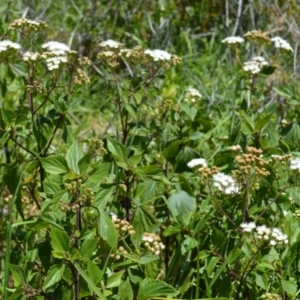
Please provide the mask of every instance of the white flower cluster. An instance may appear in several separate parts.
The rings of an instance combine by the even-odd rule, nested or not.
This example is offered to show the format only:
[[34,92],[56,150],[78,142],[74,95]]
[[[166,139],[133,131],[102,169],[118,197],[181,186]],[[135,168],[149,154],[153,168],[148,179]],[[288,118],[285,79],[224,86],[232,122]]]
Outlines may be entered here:
[[117,49],[123,46],[120,42],[109,39],[110,40],[105,41],[100,43],[99,46],[103,48],[110,48]]
[[161,250],[163,250],[165,249],[165,245],[160,241],[160,237],[157,235],[153,233],[144,233],[143,237],[142,238],[143,244],[147,250],[148,250],[156,255],[159,255]]
[[58,42],[54,41],[50,41],[42,45],[42,48],[46,48],[49,52],[46,52],[42,54],[42,58],[46,59],[47,66],[50,71],[55,70],[53,69],[58,69],[61,63],[66,63],[68,60],[68,55],[71,51],[69,47],[65,44]]
[[237,183],[233,177],[229,175],[227,175],[221,172],[218,172],[212,176],[213,178],[213,185],[221,192],[227,195],[237,194],[241,191],[240,190]]
[[222,40],[222,43],[234,45],[235,44],[240,44],[244,42],[244,39],[238,36],[232,36],[228,37]]
[[272,246],[286,244],[288,244],[288,236],[282,232],[279,228],[275,228],[271,229],[266,226],[267,225],[256,226],[254,222],[249,222],[251,223],[243,223],[239,226],[243,229],[241,230],[245,233],[249,233],[253,231],[252,230],[256,229],[258,239],[263,240],[269,241],[269,244]]
[[251,223],[243,223],[239,226],[242,228],[243,232],[247,232],[248,233],[252,232],[252,230],[256,228],[256,226],[254,222],[249,222]]
[[21,49],[21,45],[8,40],[2,40],[4,41],[0,41],[0,53],[3,52],[5,52],[11,49],[17,50]]
[[188,162],[187,166],[190,168],[193,168],[198,166],[207,167],[207,163],[206,159],[202,158],[196,158],[198,159],[193,159],[189,162]]
[[26,61],[35,61],[39,59],[40,55],[39,53],[35,53],[27,51],[26,51],[23,56],[23,60]]
[[192,87],[188,88],[186,92],[186,97],[191,100],[190,101],[194,103],[195,102],[198,100],[199,100],[203,97],[202,96],[198,90],[194,88],[190,88]]
[[287,51],[294,52],[294,51],[290,44],[286,41],[280,37],[277,36],[270,39],[272,40],[270,41],[274,42],[275,47],[279,49],[282,49]]
[[252,74],[256,74],[260,72],[263,67],[264,66],[269,64],[263,57],[259,56],[255,57],[250,61],[245,62],[243,68],[244,71]]
[[144,51],[144,53],[154,59],[152,60],[154,61],[170,61],[172,57],[171,54],[163,50],[161,50],[157,49],[153,50],[148,49]]
[[295,170],[299,172],[300,172],[300,158],[293,158],[295,159],[291,159],[290,162],[290,168],[291,170]]

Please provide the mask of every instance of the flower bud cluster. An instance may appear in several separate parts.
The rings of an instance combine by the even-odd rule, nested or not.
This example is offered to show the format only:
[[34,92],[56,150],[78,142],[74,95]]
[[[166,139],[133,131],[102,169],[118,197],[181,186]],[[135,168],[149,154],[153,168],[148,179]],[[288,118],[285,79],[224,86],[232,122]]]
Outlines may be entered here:
[[153,233],[149,233],[145,232],[142,238],[143,244],[146,249],[152,253],[156,255],[159,255],[161,251],[165,249],[165,245],[161,242],[161,240],[159,236]]
[[300,217],[300,210],[296,210],[293,215],[297,217]]
[[84,71],[78,68],[76,71],[77,71],[77,75],[74,76],[74,83],[80,85],[86,85],[90,84],[90,79]]
[[13,195],[11,194],[7,195],[9,196],[4,197],[4,202],[8,203],[11,202],[11,201],[13,197]]
[[103,157],[107,152],[107,151],[104,146],[103,140],[95,138],[90,138],[89,137],[88,142],[89,145],[98,156]]
[[80,204],[76,202],[72,202],[66,203],[65,201],[61,200],[59,202],[59,206],[60,210],[64,211],[62,212],[75,211],[80,208]]
[[26,91],[29,93],[43,93],[44,91],[44,89],[40,81],[33,81],[32,84],[27,84],[26,87]]
[[91,60],[87,57],[81,57],[83,58],[78,58],[78,62],[80,66],[89,65],[91,65]]
[[234,152],[240,152],[242,149],[240,145],[234,145],[230,147],[229,146],[229,150],[233,151]]
[[215,166],[211,167],[212,168],[208,167],[202,167],[198,169],[198,172],[201,177],[205,180],[220,172],[220,168],[219,168]]
[[251,171],[249,170],[254,170],[256,174],[265,177],[271,174],[265,168],[265,167],[269,162],[261,158],[260,155],[262,154],[262,150],[254,148],[255,147],[247,147],[246,149],[246,153],[238,156],[236,156],[235,161],[238,163],[240,172],[244,173],[248,173]]
[[114,215],[112,215],[112,221],[119,234],[122,236],[126,236],[127,235],[131,236],[135,234],[135,229],[134,231],[133,227],[127,220],[123,220],[119,219]]
[[283,156],[279,155],[276,155],[275,154],[271,155],[271,157],[272,161],[277,162],[275,161],[282,162],[287,162],[291,160],[292,160],[292,156],[291,154],[281,155]]
[[282,232],[279,228],[272,228],[274,229],[269,228],[265,225],[258,226],[253,222],[249,222],[251,223],[242,223],[240,226],[243,232],[245,233],[249,233],[253,231],[254,230],[256,230],[257,235],[257,239],[262,240],[269,241],[269,245],[272,246],[280,245],[284,245],[288,244],[288,236]]
[[282,299],[281,296],[275,293],[267,293],[263,295],[262,296],[261,298],[263,299],[270,300],[280,300]]
[[74,180],[69,183],[65,183],[65,187],[68,191],[72,192],[76,190],[78,190],[82,187],[84,187],[84,185],[82,179],[77,179],[79,180]]
[[109,256],[117,260],[119,260],[120,259],[122,255],[124,255],[128,254],[128,253],[123,246],[120,246],[115,254],[112,254]]
[[9,26],[8,29],[11,30],[16,30],[20,31],[25,35],[30,35],[28,34],[32,31],[37,32],[42,30],[48,27],[46,23],[40,20],[36,21],[30,20],[23,18],[21,19],[17,19],[12,22]]
[[271,41],[269,37],[264,33],[260,30],[253,30],[248,32],[243,36],[252,42],[254,42],[258,44],[270,44]]

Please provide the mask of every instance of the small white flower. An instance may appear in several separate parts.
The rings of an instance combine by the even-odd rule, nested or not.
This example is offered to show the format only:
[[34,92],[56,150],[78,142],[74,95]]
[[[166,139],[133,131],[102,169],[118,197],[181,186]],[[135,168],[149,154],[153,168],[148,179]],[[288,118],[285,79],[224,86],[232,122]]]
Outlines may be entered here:
[[40,56],[40,54],[39,53],[35,53],[27,51],[26,51],[23,56],[23,60],[26,61],[36,61]]
[[153,58],[153,61],[170,61],[172,56],[167,52],[166,51],[157,49],[153,50],[148,49],[143,52],[147,55],[148,55]]
[[48,42],[43,44],[42,47],[42,48],[46,48],[49,51],[57,51],[61,50],[63,52],[61,52],[57,55],[65,54],[65,53],[70,51],[70,48],[66,44],[55,41],[50,41]]
[[271,246],[274,246],[278,243],[274,240],[271,240],[270,243]]
[[251,223],[243,223],[239,226],[243,229],[243,232],[251,232],[254,228],[255,230],[256,226],[254,222],[249,222]]
[[8,40],[2,40],[4,41],[0,41],[0,52],[4,52],[10,49],[10,48],[13,49],[17,50],[21,49],[21,45]]
[[229,44],[240,44],[244,42],[244,39],[238,36],[231,36],[229,37],[228,37],[222,40],[222,43]]
[[99,46],[104,48],[106,47],[111,48],[118,49],[122,44],[116,41],[110,39],[106,41],[100,43]]
[[245,61],[243,68],[244,71],[252,74],[256,74],[260,72],[260,70],[261,70],[259,66],[256,62],[250,61],[246,62]]
[[295,170],[299,172],[300,172],[300,158],[293,158],[295,159],[291,159],[290,162],[290,168],[291,170]]
[[198,90],[194,88],[189,87],[186,92],[186,95],[188,99],[189,97],[191,102],[196,102],[196,101],[201,99],[202,97],[202,96]]
[[187,166],[190,168],[193,168],[200,165],[201,166],[205,167],[207,166],[207,162],[206,159],[202,158],[196,158],[198,159],[193,159],[189,162],[188,162]]
[[220,172],[213,175],[213,183],[216,188],[221,192],[228,195],[233,194],[238,194],[240,191],[238,185],[232,176],[224,174],[225,173]]
[[270,65],[269,64],[265,59],[265,58],[261,56],[257,56],[253,58],[252,61],[258,62],[257,63],[259,66],[261,68],[266,65]]
[[113,221],[118,219],[118,217],[115,213],[111,212],[110,211],[110,216]]
[[270,41],[274,42],[275,47],[279,49],[282,49],[287,51],[294,52],[294,51],[290,44],[286,41],[280,37],[277,36],[270,39],[272,40]]

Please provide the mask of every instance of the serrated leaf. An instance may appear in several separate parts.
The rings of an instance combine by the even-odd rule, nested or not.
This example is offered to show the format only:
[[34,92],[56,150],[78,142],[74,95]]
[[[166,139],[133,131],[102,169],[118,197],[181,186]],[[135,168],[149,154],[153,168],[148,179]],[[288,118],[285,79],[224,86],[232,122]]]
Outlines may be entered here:
[[70,239],[67,234],[63,231],[53,226],[50,226],[51,230],[50,237],[51,235],[51,245],[54,251],[63,251],[68,252],[70,247]]
[[103,273],[96,264],[89,259],[87,261],[87,270],[89,277],[93,282],[96,285],[100,282],[103,276]]
[[190,196],[187,192],[181,190],[181,191],[174,193],[169,199],[170,208],[172,209],[172,212],[174,216],[178,216],[183,217],[188,213],[190,212],[194,212],[196,209],[196,200],[195,198]]
[[284,290],[291,296],[296,294],[298,288],[296,283],[292,281],[285,280],[281,280],[281,284]]
[[102,239],[106,241],[108,245],[112,248],[116,247],[118,239],[118,234],[113,224],[111,219],[106,212],[101,209],[99,209],[100,219],[98,225],[98,227],[99,233]]
[[83,154],[79,147],[78,148],[78,144],[74,141],[71,146],[68,150],[66,155],[66,159],[68,166],[74,173],[79,174],[80,174],[80,171],[78,167],[78,164],[80,160],[83,156]]
[[88,178],[89,181],[94,182],[100,182],[108,176],[111,165],[110,163],[103,163],[99,165],[91,172],[91,173]]
[[45,290],[61,280],[62,279],[65,267],[66,266],[62,263],[60,263],[52,266],[48,272],[47,277],[46,275],[45,281],[43,286],[43,290]]
[[9,270],[11,271],[12,275],[12,277],[14,281],[16,287],[20,285],[21,284],[26,284],[27,281],[26,278],[25,270],[20,266],[11,264],[8,264]]
[[172,286],[167,284],[164,282],[158,280],[154,280],[146,278],[140,283],[140,286],[137,299],[140,300],[146,300],[153,297],[164,296],[171,297],[175,296],[180,293],[179,292],[175,290]]
[[75,268],[76,268],[85,281],[87,282],[89,286],[92,290],[99,298],[101,300],[106,300],[106,298],[100,291],[100,290],[90,278],[85,272],[79,265],[78,263],[74,263]]
[[97,240],[99,239],[87,239],[82,243],[80,251],[82,260],[83,259],[87,259],[96,249],[99,241]]
[[109,277],[108,278],[106,286],[106,288],[111,288],[119,286],[121,283],[121,279],[125,271],[126,270],[123,270],[119,272],[113,274]]
[[42,165],[46,172],[50,174],[60,174],[67,173],[69,170],[68,165],[66,160],[63,156],[59,155],[55,155],[44,158],[40,158]]
[[126,281],[121,283],[119,290],[119,295],[121,296],[120,300],[133,300],[134,298],[133,291],[130,282],[129,278],[128,277]]
[[128,156],[128,147],[127,149],[124,145],[117,141],[109,137],[107,137],[107,145],[108,149],[118,161],[125,163]]

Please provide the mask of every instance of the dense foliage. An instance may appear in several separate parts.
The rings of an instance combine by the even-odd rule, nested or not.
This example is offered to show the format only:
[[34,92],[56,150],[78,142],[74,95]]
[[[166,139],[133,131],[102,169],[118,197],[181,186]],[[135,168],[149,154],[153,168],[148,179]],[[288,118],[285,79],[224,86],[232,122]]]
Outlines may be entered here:
[[38,1],[9,2],[1,7],[0,28],[0,142],[2,153],[0,160],[0,220],[1,224],[0,273],[1,286],[0,295],[3,299],[140,299],[298,299],[299,270],[300,167],[299,84],[297,80],[299,71],[298,48],[299,30],[295,22],[300,11],[295,1],[249,1],[235,3],[227,1],[89,1],[84,4],[79,1],[49,1],[42,4]]

